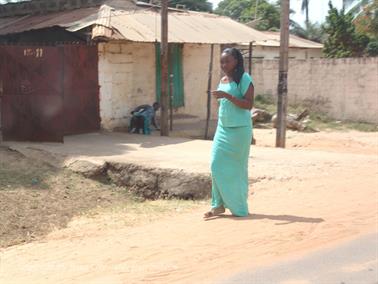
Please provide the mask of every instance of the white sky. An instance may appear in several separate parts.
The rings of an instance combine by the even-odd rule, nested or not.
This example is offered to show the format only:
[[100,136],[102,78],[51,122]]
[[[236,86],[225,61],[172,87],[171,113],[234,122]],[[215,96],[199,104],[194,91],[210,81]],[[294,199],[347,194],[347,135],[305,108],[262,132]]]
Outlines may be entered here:
[[[324,21],[328,11],[328,0],[310,0],[309,14],[311,22],[317,22],[321,23]],[[290,17],[297,22],[302,24],[304,22],[305,16],[301,11],[301,6],[302,0],[290,0],[291,9],[295,11],[295,14]],[[340,9],[342,6],[342,0],[331,0],[334,5],[335,6]],[[213,3],[214,9],[222,0],[208,0]],[[277,0],[268,0],[271,2],[275,2]],[[0,0],[0,4],[4,1]]]
[[[324,21],[328,11],[328,4],[329,0],[310,0],[309,13],[309,17],[311,22],[317,22],[321,23]],[[291,19],[299,23],[303,23],[305,19],[305,14],[302,14],[301,10],[301,6],[302,0],[290,0],[290,8],[296,12],[291,17]],[[340,9],[342,6],[342,0],[331,0],[334,6]],[[213,3],[214,9],[221,0],[208,0]],[[273,0],[269,1],[272,2],[276,2]]]

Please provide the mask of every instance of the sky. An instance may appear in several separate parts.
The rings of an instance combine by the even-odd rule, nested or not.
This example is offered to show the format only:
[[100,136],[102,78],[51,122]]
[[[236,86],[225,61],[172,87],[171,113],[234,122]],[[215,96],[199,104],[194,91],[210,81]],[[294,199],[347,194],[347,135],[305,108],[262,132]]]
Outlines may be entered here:
[[[326,16],[328,11],[328,4],[329,0],[311,0],[309,8],[309,17],[311,22],[316,22],[320,23],[324,22]],[[301,6],[302,0],[290,0],[290,8],[295,11],[295,15],[291,15],[291,19],[303,25],[305,18],[305,14],[301,12]],[[342,7],[342,0],[331,0],[332,4],[339,9]],[[208,0],[213,3],[213,7],[215,8],[221,0]],[[275,2],[274,0],[269,2]]]
[[[311,22],[316,22],[320,23],[324,22],[328,9],[328,4],[329,0],[310,0],[309,12],[310,12],[309,16]],[[303,24],[305,19],[305,14],[301,12],[301,6],[302,0],[290,0],[290,8],[295,11],[295,15],[291,15],[291,19],[298,23]],[[339,9],[342,7],[342,0],[332,0],[333,5]],[[213,3],[214,9],[222,0],[208,0]],[[267,0],[271,2],[275,2],[277,0]],[[4,1],[0,0],[0,3]]]

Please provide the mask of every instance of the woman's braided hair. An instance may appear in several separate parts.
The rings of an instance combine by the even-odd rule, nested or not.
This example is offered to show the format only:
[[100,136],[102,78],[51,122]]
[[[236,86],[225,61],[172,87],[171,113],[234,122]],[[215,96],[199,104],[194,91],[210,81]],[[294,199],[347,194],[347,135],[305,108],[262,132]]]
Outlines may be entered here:
[[243,56],[239,49],[235,48],[227,48],[222,52],[225,54],[233,56],[237,61],[237,64],[234,70],[233,76],[233,80],[237,83],[237,86],[239,84],[243,75],[245,71],[244,65],[244,61]]

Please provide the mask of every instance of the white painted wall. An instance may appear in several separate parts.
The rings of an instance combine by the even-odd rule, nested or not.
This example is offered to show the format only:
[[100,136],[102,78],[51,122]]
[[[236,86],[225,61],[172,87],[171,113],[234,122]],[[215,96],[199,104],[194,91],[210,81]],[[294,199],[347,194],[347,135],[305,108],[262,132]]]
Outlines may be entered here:
[[101,127],[107,129],[113,129],[117,127],[124,127],[128,125],[131,110],[135,107],[142,104],[152,104],[155,100],[155,49],[153,44],[133,43],[124,43],[113,42],[109,43],[99,43],[99,73],[100,95],[100,105]]
[[[299,48],[291,47],[289,50],[289,57],[293,59],[304,59],[319,58],[323,57],[322,51],[321,49],[311,48]],[[254,46],[253,49],[253,58],[270,59],[275,59],[279,58],[279,47],[261,46]],[[248,47],[243,45],[242,49],[247,49]]]
[[[137,106],[143,104],[151,104],[155,101],[156,95],[155,50],[154,44],[144,43],[133,43],[112,42],[99,44],[99,73],[100,95],[100,112],[102,129],[113,129],[117,127],[124,127],[128,125],[131,110]],[[174,110],[174,114],[189,114],[197,119],[202,120],[206,118],[208,73],[210,58],[210,45],[192,44],[185,44],[183,50],[183,67],[185,106]],[[214,55],[212,89],[216,88],[220,78],[220,45],[214,45]],[[212,118],[217,118],[217,105],[216,101],[212,99]]]
[[[185,106],[177,110],[177,113],[189,114],[195,116],[199,119],[203,119],[206,118],[207,108],[207,99],[208,77],[210,59],[211,49],[211,45],[189,44],[185,44],[183,50],[183,66],[184,84]],[[212,82],[212,89],[216,88],[220,78],[220,46],[215,44],[214,49],[213,69]],[[212,99],[212,111],[211,113],[213,118],[217,118],[217,105],[216,101]]]

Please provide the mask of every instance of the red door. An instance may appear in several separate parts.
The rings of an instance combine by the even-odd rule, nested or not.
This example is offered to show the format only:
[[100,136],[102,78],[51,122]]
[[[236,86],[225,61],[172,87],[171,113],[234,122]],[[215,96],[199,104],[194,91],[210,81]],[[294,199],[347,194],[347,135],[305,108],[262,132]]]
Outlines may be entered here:
[[63,136],[69,134],[76,134],[100,130],[98,70],[98,61],[97,46],[77,45],[65,45],[60,47],[32,46],[0,46],[0,88],[2,133],[4,140],[63,142]]
[[64,102],[65,130],[65,134],[76,134],[96,131],[100,129],[99,102],[98,66],[98,59],[97,46],[75,45],[64,45]]
[[63,61],[62,50],[55,47],[37,46],[0,46],[0,64],[1,108],[2,134],[4,140],[27,141],[44,141],[63,142],[64,121],[63,120],[63,105],[62,82],[63,74],[61,66]]

